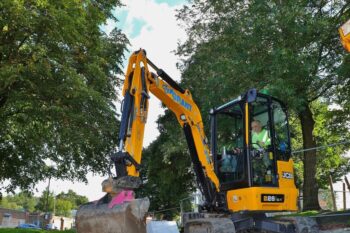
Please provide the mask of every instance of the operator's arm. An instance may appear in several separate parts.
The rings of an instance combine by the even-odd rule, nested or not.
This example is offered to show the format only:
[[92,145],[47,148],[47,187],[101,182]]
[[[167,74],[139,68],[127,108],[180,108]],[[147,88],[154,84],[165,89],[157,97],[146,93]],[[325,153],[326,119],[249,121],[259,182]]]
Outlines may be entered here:
[[[171,110],[175,114],[180,125],[184,130],[197,178],[207,199],[211,199],[210,197],[215,190],[219,190],[219,181],[215,173],[206,138],[203,128],[202,118],[200,112],[189,91],[183,89],[164,72],[147,59],[144,50],[139,50],[131,55],[128,66],[123,89],[124,98],[122,112],[121,124],[119,136],[119,151],[114,157],[117,173],[117,177],[130,177],[135,178],[139,176],[138,168],[141,160],[144,132],[144,128],[147,118],[149,92],[151,92]],[[156,74],[149,71],[149,65],[158,73]]]

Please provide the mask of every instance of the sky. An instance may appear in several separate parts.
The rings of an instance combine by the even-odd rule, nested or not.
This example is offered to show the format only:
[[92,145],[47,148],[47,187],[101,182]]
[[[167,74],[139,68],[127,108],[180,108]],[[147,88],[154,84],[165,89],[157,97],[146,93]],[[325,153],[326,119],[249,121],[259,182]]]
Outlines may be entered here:
[[[176,66],[178,58],[173,52],[177,47],[178,42],[184,41],[186,37],[184,30],[179,26],[175,16],[176,10],[186,4],[186,0],[122,0],[124,6],[115,10],[114,14],[117,18],[119,22],[107,21],[107,24],[101,27],[107,34],[115,27],[122,30],[127,36],[130,41],[129,52],[125,54],[124,68],[126,67],[130,53],[143,47],[147,52],[147,57],[155,64],[167,72],[173,79],[180,80],[180,73]],[[77,182],[73,183],[68,181],[55,180],[51,180],[50,189],[55,194],[62,192],[66,192],[71,189],[80,195],[87,196],[90,201],[101,198],[104,194],[101,190],[101,182],[108,177],[102,177],[98,175],[87,174],[88,184]],[[149,145],[159,134],[156,123],[158,116],[164,112],[159,101],[153,96],[151,96],[149,107],[148,121],[145,128],[144,146]],[[49,181],[38,183],[36,195],[40,195],[43,190],[47,187]]]

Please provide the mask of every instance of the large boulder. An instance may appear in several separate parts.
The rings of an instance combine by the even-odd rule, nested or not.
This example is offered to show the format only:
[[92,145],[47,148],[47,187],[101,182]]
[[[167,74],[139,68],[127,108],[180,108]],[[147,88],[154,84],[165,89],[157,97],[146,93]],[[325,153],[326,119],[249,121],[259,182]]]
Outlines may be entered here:
[[77,232],[80,233],[146,233],[146,223],[145,219],[150,203],[148,198],[144,198],[140,199],[135,199],[131,201],[109,208],[107,203],[92,202],[81,206],[77,212],[76,221]]

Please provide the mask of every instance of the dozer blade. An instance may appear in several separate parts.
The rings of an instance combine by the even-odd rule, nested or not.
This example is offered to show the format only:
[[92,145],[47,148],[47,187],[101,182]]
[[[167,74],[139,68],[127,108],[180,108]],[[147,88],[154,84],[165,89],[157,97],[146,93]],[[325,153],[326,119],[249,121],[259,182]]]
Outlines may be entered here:
[[146,233],[146,228],[145,215],[147,212],[150,204],[148,198],[143,198],[141,199],[136,199],[116,205],[112,207],[107,203],[89,203],[84,205],[80,207],[77,213],[76,220],[77,233]]

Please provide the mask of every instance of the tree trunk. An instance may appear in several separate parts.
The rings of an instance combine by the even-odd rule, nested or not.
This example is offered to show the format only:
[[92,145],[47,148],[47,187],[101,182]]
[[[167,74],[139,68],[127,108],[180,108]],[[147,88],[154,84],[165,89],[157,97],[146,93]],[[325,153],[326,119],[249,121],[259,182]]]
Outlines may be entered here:
[[[318,187],[316,179],[316,153],[315,149],[310,151],[304,151],[304,174],[303,197],[303,210],[319,210],[320,206],[318,200]],[[303,145],[304,149],[316,147],[316,142],[313,136],[314,124],[315,124],[312,113],[310,108],[307,104],[304,110],[299,113],[299,118],[301,122],[302,131],[303,139]]]
[[7,100],[7,96],[5,95],[1,95],[0,93],[0,108],[2,108],[5,104]]

